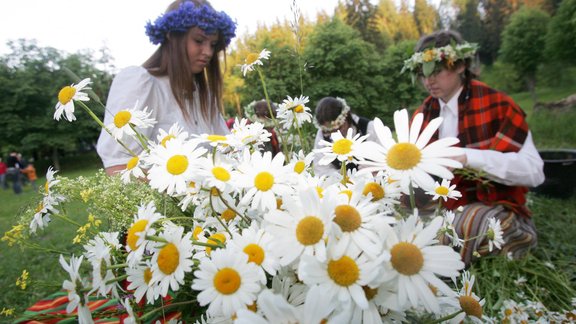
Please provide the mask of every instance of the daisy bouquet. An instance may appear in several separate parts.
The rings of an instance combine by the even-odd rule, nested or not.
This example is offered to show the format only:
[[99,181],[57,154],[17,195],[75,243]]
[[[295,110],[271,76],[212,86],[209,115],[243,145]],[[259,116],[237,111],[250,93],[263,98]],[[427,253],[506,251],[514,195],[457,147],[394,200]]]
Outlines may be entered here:
[[[261,124],[237,120],[230,135],[187,134],[177,125],[158,133],[156,139],[141,138],[139,130],[153,124],[145,107],[136,107],[118,113],[112,125],[102,125],[121,143],[126,136],[135,137],[141,144],[143,153],[135,154],[119,177],[108,177],[101,172],[92,178],[65,179],[49,169],[40,207],[26,213],[17,228],[5,235],[6,241],[16,242],[50,229],[51,219],[56,218],[76,223],[79,229],[72,248],[56,257],[70,277],[61,284],[67,295],[66,317],[76,317],[80,323],[92,323],[96,318],[113,317],[132,323],[179,318],[186,321],[255,323],[382,322],[405,320],[409,314],[425,314],[438,322],[461,314],[481,318],[482,301],[468,288],[459,290],[446,279],[457,279],[464,267],[459,254],[450,246],[440,244],[441,237],[452,230],[449,214],[439,212],[424,218],[416,208],[399,207],[401,195],[411,195],[414,186],[432,191],[436,198],[453,199],[459,197],[448,183],[434,184],[431,174],[448,180],[453,176],[449,169],[460,166],[448,157],[458,154],[454,138],[428,143],[441,120],[436,120],[420,133],[421,115],[409,126],[407,110],[396,112],[394,116],[397,138],[377,119],[378,142],[365,142],[363,138],[340,135],[317,152],[299,151],[273,154],[257,149],[270,136]],[[314,154],[320,154],[327,163],[335,159],[363,164],[363,170],[320,177],[314,176],[310,165]],[[283,101],[280,123],[299,129],[311,119],[306,117],[308,98],[301,96]],[[66,213],[63,205],[72,200],[84,201],[91,216],[86,224],[79,224]],[[58,115],[74,121],[72,103],[82,105],[86,98],[77,93],[66,103],[60,102]],[[94,299],[114,302],[118,307],[101,312],[92,307]],[[80,93],[90,82],[82,81],[74,90]],[[36,314],[35,320],[48,319],[50,314]],[[465,276],[464,286],[471,287],[474,280]],[[498,228],[494,226],[493,239],[500,238]],[[254,70],[253,66],[243,69],[244,73]]]

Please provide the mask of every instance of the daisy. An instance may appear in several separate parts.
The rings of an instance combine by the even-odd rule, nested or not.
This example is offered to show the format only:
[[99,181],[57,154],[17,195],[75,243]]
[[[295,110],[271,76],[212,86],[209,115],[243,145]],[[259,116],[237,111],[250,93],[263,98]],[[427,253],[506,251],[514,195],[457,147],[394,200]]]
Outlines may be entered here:
[[59,262],[66,272],[67,271],[70,276],[70,280],[65,280],[62,286],[68,293],[68,304],[66,307],[66,312],[70,313],[75,309],[77,309],[78,317],[80,323],[93,323],[90,312],[87,306],[88,296],[84,290],[85,289],[81,276],[80,278],[79,270],[84,256],[77,257],[71,256],[69,265],[61,254],[60,255]]
[[129,283],[127,289],[135,291],[133,293],[137,303],[145,296],[148,304],[153,304],[155,300],[159,297],[158,285],[151,282],[152,276],[151,264],[149,260],[141,265],[137,265],[133,268],[126,268],[127,280]]
[[442,179],[441,184],[436,181],[433,190],[427,191],[426,193],[433,196],[432,200],[436,200],[441,197],[445,202],[449,199],[457,199],[463,195],[457,190],[455,190],[456,184],[450,185],[450,181],[446,179]]
[[472,290],[476,278],[467,271],[463,271],[461,281],[462,287],[456,296],[448,297],[443,300],[446,302],[445,316],[460,311],[456,316],[450,319],[450,323],[454,324],[463,323],[483,323],[488,322],[486,317],[483,314],[483,307],[485,303],[485,299],[480,299]]
[[396,222],[392,217],[384,216],[377,212],[378,205],[370,201],[372,200],[359,193],[350,195],[344,194],[338,195],[338,204],[333,211],[334,217],[333,221],[339,226],[340,230],[335,236],[336,240],[330,240],[332,252],[335,257],[340,257],[350,246],[354,246],[362,250],[370,256],[373,257],[380,253],[382,244],[375,229],[377,228],[377,222],[385,220],[389,224]]
[[441,217],[436,217],[425,227],[418,217],[418,213],[416,212],[405,220],[396,225],[393,230],[388,232],[386,244],[388,248],[382,255],[385,262],[382,272],[382,279],[396,282],[398,289],[398,303],[402,306],[409,302],[416,308],[421,302],[428,311],[436,313],[440,312],[437,298],[429,287],[430,284],[447,296],[451,296],[455,294],[446,283],[439,279],[436,275],[447,277],[456,277],[464,266],[459,254],[454,251],[451,247],[442,245],[432,245],[437,243],[436,237],[443,221]]
[[299,264],[298,273],[301,280],[308,285],[319,285],[325,296],[336,296],[336,299],[342,304],[347,304],[352,301],[362,309],[368,309],[368,302],[363,287],[371,284],[378,274],[377,268],[381,264],[378,262],[372,262],[363,254],[361,249],[351,247],[338,257],[330,254],[325,262],[318,261],[315,257],[307,255],[303,255]]
[[359,133],[353,136],[353,131],[349,128],[345,138],[340,131],[331,133],[331,142],[321,140],[319,144],[324,147],[319,149],[315,149],[314,153],[323,155],[319,162],[320,165],[327,165],[336,159],[340,161],[357,162],[361,159],[361,152],[366,151],[363,147],[363,143],[369,135],[365,135],[363,136]]
[[137,318],[134,313],[131,304],[131,300],[128,298],[124,298],[126,299],[121,299],[120,302],[121,306],[124,307],[125,311],[126,311],[127,317],[126,317],[122,319],[122,323],[127,324],[137,324],[138,322]]
[[455,247],[459,247],[463,245],[464,240],[460,239],[455,229],[453,224],[455,216],[454,212],[450,211],[445,211],[443,220],[443,224],[440,230],[439,234],[447,236],[451,242],[451,246]]
[[[353,187],[353,191],[360,190],[364,196],[371,198],[371,201],[379,205],[382,210],[387,210],[392,206],[399,203],[399,201],[402,195],[402,190],[398,181],[393,181],[388,177],[386,176],[384,172],[380,171],[375,176],[370,173],[355,173],[359,176],[350,180],[354,183]],[[360,178],[360,175],[368,176],[364,178]]]
[[221,149],[224,148],[228,148],[230,145],[229,141],[230,143],[229,135],[211,134],[202,134],[198,135],[193,135],[194,139],[194,141],[196,141],[200,143],[207,143],[212,147],[217,147]]
[[116,139],[120,141],[126,136],[136,137],[137,135],[135,128],[143,129],[152,127],[156,123],[155,119],[151,118],[150,119],[151,111],[147,111],[147,106],[142,109],[137,108],[140,103],[136,102],[134,107],[130,109],[121,110],[114,115],[113,122],[107,125],[107,127],[110,131],[112,136]]
[[118,232],[109,233],[105,232],[101,232],[93,239],[88,242],[84,247],[86,251],[85,254],[86,259],[92,266],[92,277],[93,275],[92,283],[93,289],[88,293],[96,292],[100,295],[105,296],[112,291],[112,295],[116,298],[118,297],[115,276],[112,270],[109,268],[114,260],[112,257],[113,252],[119,250],[120,246],[118,238]]
[[210,154],[208,156],[200,158],[198,161],[198,168],[197,172],[202,179],[202,186],[206,188],[217,188],[219,192],[230,193],[237,187],[234,184],[238,175],[238,171],[234,170],[232,161],[227,160],[225,156],[217,152],[214,155]]
[[45,196],[35,209],[35,213],[29,226],[31,233],[35,233],[37,228],[43,229],[49,225],[47,224],[51,221],[50,214],[58,214],[59,210],[55,208],[57,202],[50,198],[50,196]]
[[275,210],[277,205],[276,202],[276,195],[282,195],[290,191],[290,189],[287,184],[287,170],[284,166],[284,154],[278,153],[273,159],[270,151],[263,154],[257,151],[251,154],[247,149],[243,156],[243,162],[238,166],[238,170],[243,174],[239,179],[238,185],[244,188],[248,188],[241,200],[241,205],[249,205],[254,209],[260,209]]
[[151,282],[159,285],[159,292],[162,297],[166,296],[169,288],[173,291],[179,290],[179,285],[184,283],[184,277],[187,272],[191,272],[194,263],[191,259],[193,251],[192,241],[191,240],[192,232],[187,232],[183,237],[184,228],[180,226],[170,225],[166,225],[164,231],[159,236],[167,243],[157,242],[152,248],[152,275]]
[[126,169],[121,171],[121,178],[122,182],[126,184],[130,182],[132,176],[133,177],[143,179],[146,177],[142,167],[143,167],[143,163],[142,159],[138,156],[134,156],[127,162]]
[[148,204],[139,206],[137,213],[134,217],[134,221],[128,229],[126,239],[126,251],[129,252],[127,259],[129,266],[132,267],[136,265],[140,260],[146,249],[148,242],[146,239],[146,234],[151,236],[156,234],[156,230],[151,226],[157,221],[165,217],[156,211],[156,208],[154,202],[149,202]]
[[[252,262],[266,271],[270,275],[275,275],[279,267],[278,260],[274,257],[270,247],[270,243],[273,237],[270,234],[259,228],[258,223],[254,222],[250,227],[243,230],[242,233],[235,233],[229,244],[230,247],[247,254],[249,258],[247,262]],[[263,283],[266,284],[266,278],[263,272]]]
[[314,153],[309,153],[306,155],[301,149],[298,153],[294,153],[290,162],[289,167],[297,176],[301,176],[307,173],[306,171],[309,171],[314,158]]
[[184,131],[182,127],[178,123],[174,123],[167,132],[163,129],[159,129],[159,132],[156,138],[157,140],[156,144],[161,145],[165,147],[167,142],[173,139],[176,139],[182,141],[188,140],[189,136],[188,132]]
[[265,49],[263,49],[259,54],[255,53],[249,53],[245,60],[245,64],[241,65],[241,70],[244,77],[245,77],[247,72],[253,71],[256,67],[256,65],[263,65],[263,64],[262,60],[266,59],[267,60],[268,59],[271,52]]
[[[265,324],[274,323],[283,324],[300,323],[298,316],[298,312],[297,308],[290,304],[283,296],[276,294],[270,289],[265,289],[259,295],[256,303],[259,311],[255,312],[249,309],[242,309],[238,310],[234,324]],[[305,322],[309,324],[313,322]]]
[[503,232],[501,226],[500,220],[490,217],[489,220],[488,229],[486,235],[488,240],[489,246],[489,252],[492,252],[493,248],[501,249],[502,244],[506,244],[503,238]]
[[254,148],[256,149],[264,145],[265,142],[269,142],[272,135],[268,130],[266,130],[263,124],[258,122],[248,123],[250,121],[244,118],[240,120],[236,119],[230,134],[228,136],[230,145],[237,151],[242,151],[246,148]]
[[197,143],[193,141],[179,141],[174,139],[166,142],[166,147],[159,145],[151,149],[147,162],[151,164],[148,175],[150,182],[150,186],[161,192],[166,191],[169,195],[186,193],[187,187],[187,182],[191,180],[195,172],[197,159],[207,151],[205,148],[197,147]]
[[90,78],[86,78],[75,85],[73,83],[72,85],[63,87],[59,92],[58,97],[58,102],[55,107],[54,119],[59,121],[63,114],[65,119],[71,122],[77,119],[74,114],[74,100],[83,101],[88,101],[89,99],[88,95],[81,90],[88,90],[87,86],[91,83]]
[[262,288],[256,264],[248,261],[248,255],[244,253],[238,253],[234,250],[230,249],[218,249],[211,254],[210,258],[206,258],[201,261],[198,270],[194,272],[194,278],[192,284],[192,289],[200,291],[197,297],[200,306],[205,306],[209,304],[207,311],[208,315],[214,316],[219,315],[230,316],[249,305],[253,304]]
[[288,129],[294,126],[299,128],[306,122],[311,122],[312,116],[310,112],[310,108],[305,105],[309,102],[309,97],[305,96],[296,97],[292,98],[289,95],[288,98],[283,101],[283,103],[278,106],[277,115],[279,120],[282,124],[285,129]]
[[454,137],[443,138],[429,144],[431,138],[442,122],[442,117],[434,118],[422,132],[423,114],[417,114],[409,126],[408,110],[404,109],[394,113],[394,123],[397,136],[397,140],[393,139],[390,129],[384,125],[379,118],[375,118],[374,123],[375,130],[380,144],[369,142],[364,153],[371,162],[359,162],[372,167],[364,168],[363,172],[382,170],[386,170],[393,179],[400,179],[403,189],[407,189],[410,184],[428,190],[434,186],[434,181],[431,175],[435,175],[445,179],[452,179],[454,174],[447,168],[461,168],[462,164],[450,158],[463,154],[461,148],[452,147],[460,141]]

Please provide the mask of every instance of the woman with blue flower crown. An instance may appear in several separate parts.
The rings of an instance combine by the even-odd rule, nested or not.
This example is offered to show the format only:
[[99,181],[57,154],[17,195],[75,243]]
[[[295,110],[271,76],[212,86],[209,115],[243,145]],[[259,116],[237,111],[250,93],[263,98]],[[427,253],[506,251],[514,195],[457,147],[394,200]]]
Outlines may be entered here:
[[[120,126],[128,122],[131,114],[144,112],[150,127],[139,129],[144,138],[154,139],[167,131],[177,122],[182,128],[177,131],[192,134],[227,134],[229,131],[221,114],[223,78],[221,73],[219,56],[235,37],[236,23],[225,13],[214,10],[209,2],[201,0],[178,0],[170,4],[165,13],[146,25],[146,33],[152,43],[160,46],[142,66],[134,66],[124,69],[115,77],[109,93],[104,120],[104,124]],[[134,157],[129,152],[137,154],[142,151],[142,143],[117,133],[113,136],[102,130],[96,147],[108,174],[113,174],[125,169]],[[127,150],[116,142],[116,135],[126,144]]]

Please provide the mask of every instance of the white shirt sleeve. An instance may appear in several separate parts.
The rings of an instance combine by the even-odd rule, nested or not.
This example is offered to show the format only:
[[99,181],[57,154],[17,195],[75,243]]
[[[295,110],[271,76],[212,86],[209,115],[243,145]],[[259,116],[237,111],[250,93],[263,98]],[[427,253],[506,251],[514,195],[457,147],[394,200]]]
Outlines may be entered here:
[[[150,102],[153,95],[153,91],[154,81],[152,77],[143,67],[133,66],[125,69],[117,74],[112,83],[108,97],[103,121],[106,126],[112,123],[114,118],[115,114],[124,109],[133,108],[137,101],[140,108],[147,107],[152,113],[151,118],[157,119],[157,115],[158,111],[153,103]],[[113,166],[126,164],[131,158],[130,153],[125,149],[110,135],[102,128],[97,145],[97,151],[106,168]],[[132,139],[125,137],[123,141],[134,153],[139,154],[142,150],[139,143]],[[151,138],[152,128],[140,130],[146,137]]]
[[543,171],[543,162],[536,148],[532,139],[531,132],[528,132],[525,142],[519,152],[502,152],[491,150],[483,150],[464,148],[467,159],[467,166],[482,170],[489,174],[494,181],[507,185],[516,185],[534,187],[539,185],[544,182],[545,177]]

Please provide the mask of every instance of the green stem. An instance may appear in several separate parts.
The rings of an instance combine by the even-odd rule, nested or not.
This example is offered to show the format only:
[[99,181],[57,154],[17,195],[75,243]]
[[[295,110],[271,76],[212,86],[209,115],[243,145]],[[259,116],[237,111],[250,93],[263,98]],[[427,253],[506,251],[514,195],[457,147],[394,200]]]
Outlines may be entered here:
[[[228,227],[223,221],[221,218],[221,215],[218,215],[215,210],[213,206],[213,196],[211,191],[209,194],[209,200],[210,206],[215,217],[219,222],[232,237],[232,234]],[[212,188],[212,190],[216,189],[218,194],[218,196],[220,196],[220,192],[218,189],[214,188]]]
[[140,144],[145,151],[148,151],[148,146],[145,139],[139,131],[137,131],[133,124],[129,123],[130,128],[135,132],[136,136],[136,137],[140,143]]
[[242,218],[242,220],[248,224],[250,223],[250,220],[240,213],[227,202],[220,194],[220,192],[219,191],[219,196],[220,200],[224,203],[225,206],[234,212]]
[[410,202],[412,211],[416,208],[415,197],[414,189],[411,181],[409,184],[409,186]]
[[341,164],[341,170],[342,178],[341,183],[344,185],[346,185],[347,179],[347,174],[346,163],[347,163],[345,159]]
[[128,278],[128,275],[124,275],[117,277],[110,280],[106,281],[106,285],[111,284],[116,282],[120,282]]
[[190,300],[188,301],[178,302],[172,303],[165,305],[163,305],[148,312],[141,316],[140,319],[143,322],[149,317],[156,313],[165,309],[173,308],[173,307],[191,304],[198,302],[195,300]]
[[282,149],[285,156],[288,156],[288,152],[286,150],[285,146],[286,141],[284,137],[283,132],[280,131],[280,126],[276,118],[275,117],[271,107],[271,103],[267,89],[263,73],[262,72],[257,66],[256,68],[256,72],[257,70],[262,85],[265,97],[268,107],[271,118],[274,124],[274,127],[279,131],[277,132],[280,136],[282,141]]
[[428,324],[433,324],[442,323],[449,320],[453,318],[459,314],[463,312],[463,310],[460,310],[452,314],[450,314],[438,319],[433,320],[435,321],[428,322]]

